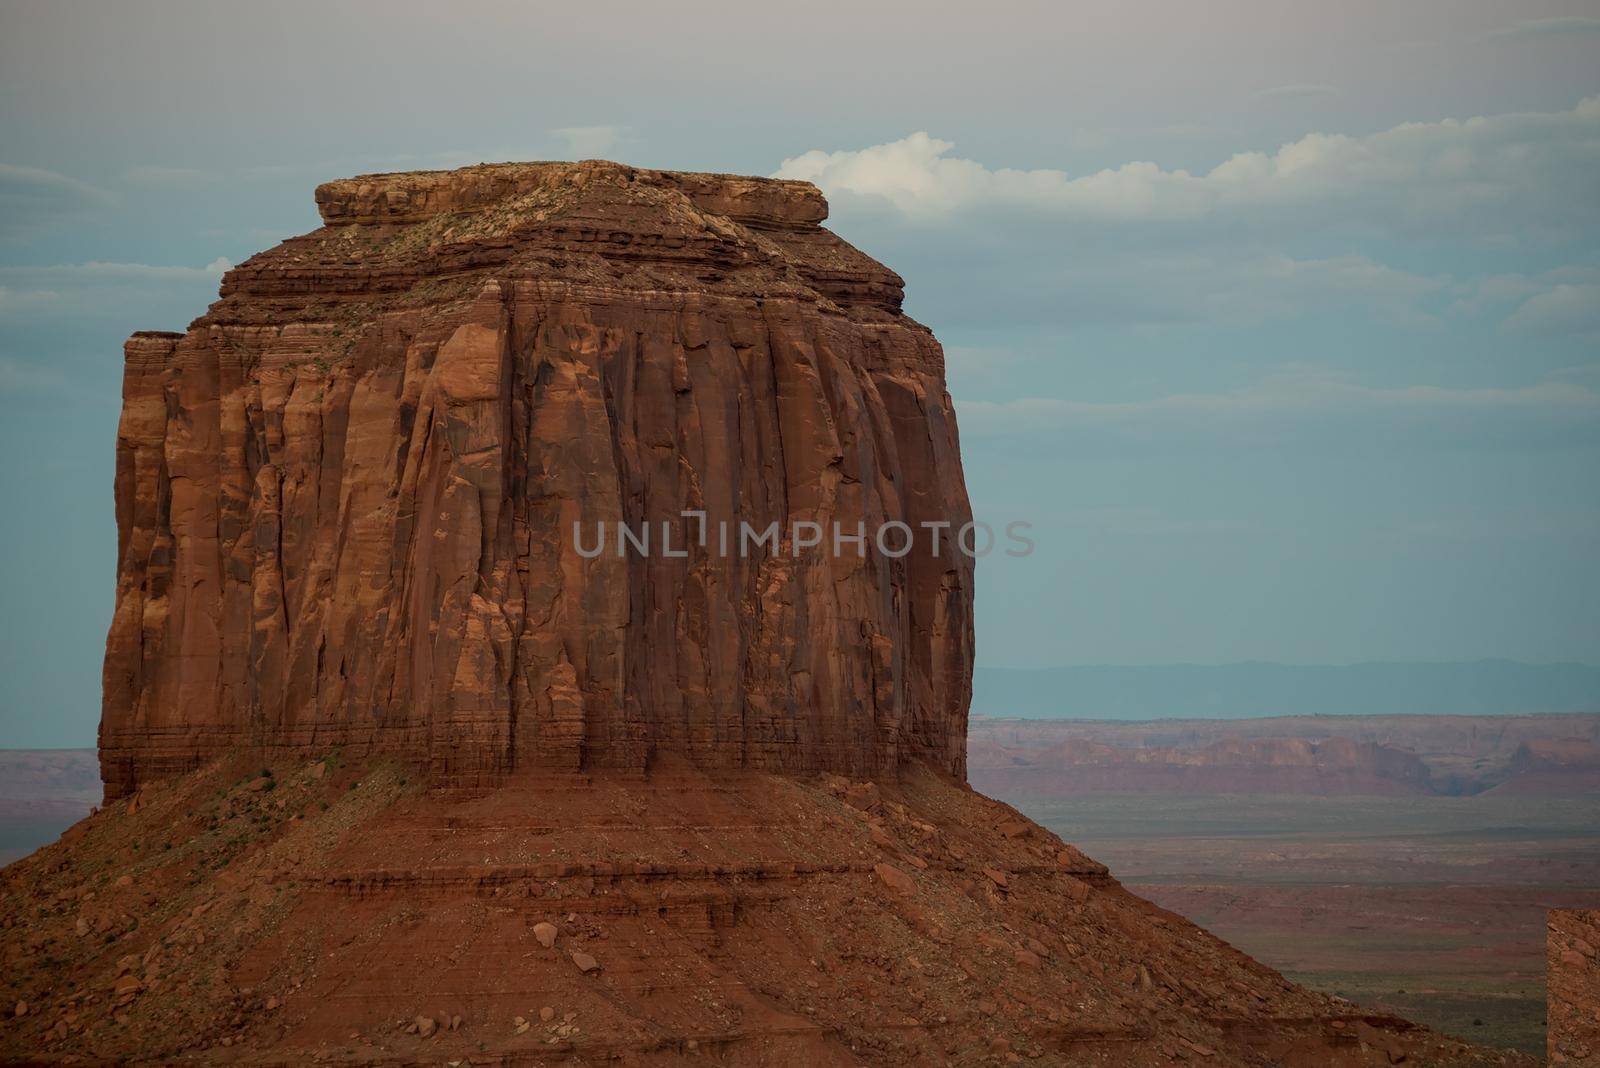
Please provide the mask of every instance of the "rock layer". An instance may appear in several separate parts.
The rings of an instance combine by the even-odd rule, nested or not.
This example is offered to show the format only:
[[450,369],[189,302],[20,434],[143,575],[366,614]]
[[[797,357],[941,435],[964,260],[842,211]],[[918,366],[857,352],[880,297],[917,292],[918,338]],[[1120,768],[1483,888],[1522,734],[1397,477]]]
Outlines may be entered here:
[[[451,172],[370,176],[325,184],[315,194],[325,225],[229,270],[216,303],[184,333],[140,333],[129,339],[117,453],[118,593],[105,662],[101,754],[108,798],[237,747],[401,755],[455,780],[489,780],[518,768],[640,768],[667,751],[702,767],[882,774],[913,760],[961,776],[972,651],[972,562],[945,539],[894,559],[872,543],[797,547],[794,523],[876,531],[884,522],[964,524],[969,518],[940,346],[928,330],[901,313],[902,280],[821,227],[827,203],[809,183],[650,171],[596,162],[479,166]],[[618,523],[652,534],[654,553],[617,552]],[[760,532],[776,521],[783,541],[737,552],[740,522]],[[612,539],[594,559],[578,551],[591,549],[602,527]],[[736,533],[729,553],[716,544],[723,523]]]

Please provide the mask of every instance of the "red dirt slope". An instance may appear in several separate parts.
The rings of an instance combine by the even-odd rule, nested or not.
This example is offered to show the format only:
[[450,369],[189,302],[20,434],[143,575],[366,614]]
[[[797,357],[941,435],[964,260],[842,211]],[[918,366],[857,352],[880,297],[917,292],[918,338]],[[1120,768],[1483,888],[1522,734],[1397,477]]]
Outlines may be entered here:
[[1175,1063],[1328,1065],[1516,1063],[1296,987],[1217,939],[1123,890],[1101,867],[1006,806],[929,774],[915,774],[894,785],[654,768],[644,774],[543,776],[472,794],[425,789],[396,767],[345,769],[319,761],[266,775],[237,762],[143,789],[74,828],[64,840],[5,870],[0,964],[14,1015],[0,1028],[0,1057],[14,1060],[239,1063],[662,1063],[696,1053],[726,1064],[1036,1063],[1130,1065]]

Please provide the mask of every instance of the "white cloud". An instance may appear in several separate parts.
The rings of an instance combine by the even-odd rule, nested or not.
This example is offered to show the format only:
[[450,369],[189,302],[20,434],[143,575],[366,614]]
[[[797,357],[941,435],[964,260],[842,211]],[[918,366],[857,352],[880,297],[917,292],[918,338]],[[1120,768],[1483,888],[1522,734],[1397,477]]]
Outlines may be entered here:
[[[116,376],[107,376],[105,360],[118,350],[121,340],[135,330],[154,326],[181,327],[216,296],[218,280],[232,264],[221,256],[201,267],[101,261],[41,266],[0,266],[0,393],[99,395],[116,387]],[[38,338],[55,339],[55,345],[39,346]]]
[[568,127],[554,129],[549,132],[563,143],[566,155],[573,159],[601,158],[616,151],[626,140],[627,128],[611,125]]
[[1305,439],[1355,442],[1397,434],[1461,442],[1493,440],[1511,444],[1536,444],[1550,440],[1600,440],[1600,392],[1569,381],[1550,381],[1514,388],[1375,387],[1317,374],[1284,374],[1232,392],[1180,394],[1133,402],[1101,403],[1034,397],[1003,402],[957,401],[963,434],[975,437],[1005,437],[1080,432],[1102,442],[1215,439],[1235,444],[1285,444]]
[[1404,124],[1367,136],[1313,133],[1268,152],[1241,151],[1203,174],[1140,160],[1074,177],[1061,170],[991,168],[979,162],[951,155],[954,145],[923,132],[860,150],[810,151],[783,161],[775,176],[815,181],[827,194],[870,198],[912,216],[930,219],[989,209],[1020,209],[1037,215],[1087,222],[1192,222],[1226,220],[1310,230],[1327,227],[1519,242],[1534,236],[1569,239],[1576,228],[1600,225],[1600,96],[1562,112],[1516,114]]
[[1537,334],[1594,334],[1600,337],[1600,283],[1579,284],[1562,282],[1525,300],[1502,324],[1507,332]]
[[0,236],[9,237],[28,232],[55,221],[114,203],[114,198],[103,190],[68,176],[44,169],[0,163]]
[[79,318],[89,314],[103,314],[117,308],[135,309],[153,299],[214,290],[216,283],[232,265],[225,257],[219,257],[202,267],[95,261],[78,264],[0,267],[0,314],[8,318],[61,318],[64,314]]
[[968,373],[976,375],[985,375],[1006,371],[1025,361],[1026,355],[1014,348],[1007,348],[951,345],[944,348],[947,367],[954,373]]
[[1469,315],[1489,314],[1501,317],[1500,329],[1508,334],[1581,337],[1590,334],[1600,339],[1600,268],[1577,264],[1568,264],[1536,273],[1512,273],[1492,275],[1474,280],[1463,287],[1463,295],[1452,304],[1450,312]]
[[1341,96],[1344,91],[1333,85],[1311,83],[1297,83],[1267,88],[1255,94],[1260,99],[1294,99]]
[[37,307],[46,307],[61,300],[62,294],[55,290],[35,288],[27,289],[17,289],[10,286],[0,285],[0,313],[8,312]]
[[1410,327],[1429,326],[1437,321],[1420,307],[1421,302],[1446,290],[1449,284],[1446,279],[1411,273],[1353,254],[1324,259],[1298,259],[1285,255],[1265,255],[1232,264],[1220,263],[1208,274],[1192,273],[1190,286],[1207,294],[1207,305],[1214,318],[1239,322],[1259,322],[1317,311],[1332,311],[1353,303],[1380,314],[1394,324]]
[[0,357],[0,395],[27,393],[54,392],[67,385],[68,379],[56,369],[30,364],[7,357]]
[[1051,527],[1066,530],[1078,530],[1121,535],[1188,538],[1197,537],[1215,537],[1234,538],[1280,533],[1271,527],[1258,521],[1234,517],[1188,517],[1172,515],[1159,509],[1147,507],[1070,508],[1052,520]]
[[1387,524],[1373,531],[1377,536],[1401,542],[1430,541],[1469,542],[1504,542],[1508,540],[1564,540],[1593,539],[1600,535],[1600,511],[1586,509],[1558,508],[1546,513],[1509,512],[1492,516],[1456,516],[1432,519],[1419,519]]
[[71,282],[116,281],[187,281],[218,278],[234,265],[226,258],[218,257],[203,267],[191,267],[179,265],[154,265],[138,263],[94,261],[78,264],[35,266],[0,266],[0,279],[38,281],[52,279]]
[[1207,323],[1229,328],[1252,328],[1314,316],[1341,316],[1413,329],[1435,329],[1458,292],[1452,279],[1403,270],[1354,253],[1316,259],[1220,242],[1115,247],[1115,243],[1073,244],[1050,234],[1004,242],[993,248],[970,241],[960,232],[923,254],[929,262],[912,284],[913,314],[932,319],[936,329],[965,327],[1023,329],[1035,326],[1072,329],[1113,326],[1163,329]]
[[132,184],[155,187],[190,188],[201,186],[217,180],[220,176],[215,172],[191,168],[154,165],[143,165],[128,169],[123,175],[124,180]]
[[1485,276],[1475,283],[1476,297],[1483,301],[1519,301],[1555,285],[1566,283],[1600,283],[1600,268],[1581,264],[1565,264],[1534,274],[1513,273]]
[[1490,39],[1531,41],[1536,40],[1545,40],[1576,35],[1600,33],[1600,18],[1580,16],[1559,17],[1524,21],[1509,27],[1494,31],[1486,36]]

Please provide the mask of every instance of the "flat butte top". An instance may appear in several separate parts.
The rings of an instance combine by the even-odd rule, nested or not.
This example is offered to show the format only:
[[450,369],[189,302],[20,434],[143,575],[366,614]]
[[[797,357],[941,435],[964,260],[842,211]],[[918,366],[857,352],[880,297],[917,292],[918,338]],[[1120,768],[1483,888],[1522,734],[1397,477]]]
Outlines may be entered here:
[[527,278],[637,292],[702,293],[757,299],[797,299],[863,321],[902,319],[903,279],[819,225],[827,216],[827,201],[811,183],[764,178],[651,170],[602,161],[483,164],[455,170],[366,175],[325,183],[314,194],[325,225],[248,259],[224,277],[220,299],[200,322],[225,323],[288,321],[307,316],[358,319],[388,307],[448,303],[475,290],[487,276]]

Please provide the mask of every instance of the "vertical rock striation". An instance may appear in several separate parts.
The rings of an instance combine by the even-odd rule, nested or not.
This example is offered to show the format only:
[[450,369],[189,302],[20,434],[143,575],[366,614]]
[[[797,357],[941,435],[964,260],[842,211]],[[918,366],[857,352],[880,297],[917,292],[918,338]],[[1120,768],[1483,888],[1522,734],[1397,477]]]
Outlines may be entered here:
[[[929,330],[901,314],[902,280],[821,227],[827,204],[808,183],[654,171],[590,162],[480,166],[449,172],[370,176],[326,184],[315,194],[325,225],[228,271],[219,300],[183,334],[139,333],[129,339],[117,453],[118,587],[104,670],[101,766],[109,798],[238,746],[399,754],[461,781],[489,780],[517,767],[642,767],[668,751],[702,767],[882,774],[914,760],[962,777],[972,654],[972,564],[945,532],[936,553],[925,524],[969,519],[941,350]],[[912,551],[895,558],[870,536],[887,521],[903,521],[918,535]],[[619,522],[650,538],[650,552],[618,551]],[[864,546],[830,544],[834,526],[870,532]],[[758,533],[777,522],[780,540],[741,544],[739,523]],[[820,523],[824,544],[807,548],[794,524]]]

